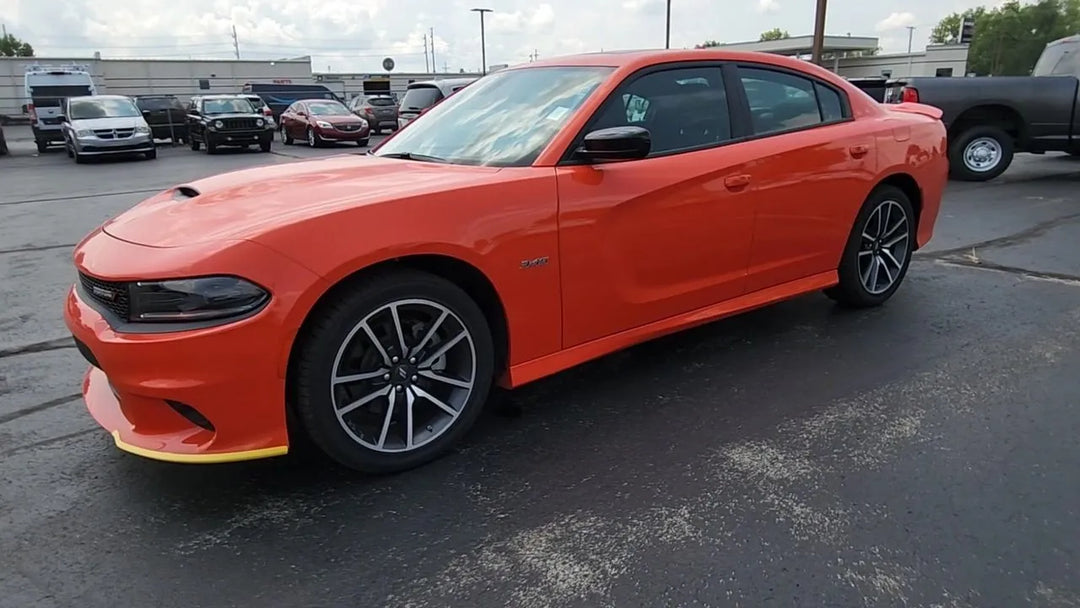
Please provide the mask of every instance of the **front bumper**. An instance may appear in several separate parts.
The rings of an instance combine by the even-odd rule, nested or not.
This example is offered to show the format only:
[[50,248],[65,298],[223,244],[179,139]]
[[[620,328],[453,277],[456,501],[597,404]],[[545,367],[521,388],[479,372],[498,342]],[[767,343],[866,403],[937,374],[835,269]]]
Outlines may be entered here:
[[317,132],[322,139],[326,141],[349,141],[353,142],[370,139],[370,128],[365,128],[355,131],[344,131],[336,129],[317,128]]
[[[215,463],[277,456],[288,452],[283,356],[296,332],[285,320],[294,301],[288,295],[315,277],[309,272],[254,242],[237,245],[245,258],[259,256],[265,260],[266,271],[255,270],[252,280],[260,281],[274,294],[268,306],[252,316],[224,325],[161,333],[125,333],[117,331],[77,285],[69,291],[63,318],[79,349],[91,364],[83,379],[82,391],[90,414],[113,438],[118,448],[153,459],[186,463]],[[115,270],[126,265],[133,273],[155,266],[177,267],[165,258],[175,255],[175,250],[148,248],[120,241],[99,232],[89,238],[79,249],[96,255],[75,255],[80,271],[104,278],[129,276]],[[268,268],[280,264],[279,273]],[[123,264],[124,258],[138,262]]]
[[81,137],[75,138],[75,146],[80,154],[89,155],[117,154],[126,153],[148,152],[153,150],[155,146],[151,134],[135,134],[130,137],[115,139],[103,139],[96,137]]
[[206,133],[206,138],[213,141],[217,145],[231,146],[229,145],[244,146],[262,143],[273,140],[274,130],[270,128],[245,131],[231,131],[209,130]]

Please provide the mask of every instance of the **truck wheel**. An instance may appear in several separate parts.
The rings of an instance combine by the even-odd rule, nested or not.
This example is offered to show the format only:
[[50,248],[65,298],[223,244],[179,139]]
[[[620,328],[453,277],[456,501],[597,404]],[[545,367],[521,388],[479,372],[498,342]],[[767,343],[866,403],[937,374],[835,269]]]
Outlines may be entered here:
[[1014,153],[1013,138],[1002,129],[992,126],[976,126],[962,132],[951,144],[949,150],[950,172],[953,177],[966,181],[988,181],[1001,175],[1010,166]]

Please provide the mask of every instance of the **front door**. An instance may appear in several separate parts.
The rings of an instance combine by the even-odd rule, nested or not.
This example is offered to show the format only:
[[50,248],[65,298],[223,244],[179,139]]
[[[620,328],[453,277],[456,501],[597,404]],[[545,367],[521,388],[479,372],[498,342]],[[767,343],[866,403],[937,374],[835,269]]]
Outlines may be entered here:
[[745,159],[735,140],[728,110],[728,96],[720,64],[704,64],[700,67],[667,68],[632,77],[603,104],[585,131],[615,126],[640,125],[650,130],[653,148],[646,159],[590,165],[570,162],[557,168],[564,323],[563,346],[569,347],[743,295],[754,220],[753,190],[746,176]]

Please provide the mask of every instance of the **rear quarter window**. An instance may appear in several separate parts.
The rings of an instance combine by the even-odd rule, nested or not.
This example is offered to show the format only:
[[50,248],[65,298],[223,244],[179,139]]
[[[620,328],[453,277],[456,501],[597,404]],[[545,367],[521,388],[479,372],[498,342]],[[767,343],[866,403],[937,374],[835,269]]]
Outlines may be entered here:
[[438,88],[429,86],[409,88],[401,102],[401,107],[405,109],[423,109],[432,106],[444,96]]

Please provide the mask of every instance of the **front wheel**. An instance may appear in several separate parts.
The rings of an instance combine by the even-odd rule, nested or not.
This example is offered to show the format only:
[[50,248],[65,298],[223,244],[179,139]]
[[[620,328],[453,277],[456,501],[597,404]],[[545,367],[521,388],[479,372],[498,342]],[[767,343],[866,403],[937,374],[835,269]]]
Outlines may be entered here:
[[1014,153],[1013,138],[1002,129],[992,126],[977,126],[963,131],[949,146],[950,173],[955,178],[966,181],[988,181],[1001,175],[1011,164]]
[[302,336],[293,365],[295,411],[314,443],[332,458],[353,469],[373,473],[397,472],[424,464],[444,454],[460,440],[475,421],[490,392],[494,375],[494,348],[488,324],[479,307],[461,288],[439,276],[410,271],[382,274],[353,285],[319,309]]
[[294,141],[292,137],[283,125],[279,130],[280,138],[283,145],[292,145]]
[[271,152],[272,142],[272,138],[266,138],[260,142],[259,146],[261,152],[266,153]]
[[218,148],[216,142],[211,137],[207,136],[205,140],[206,149],[208,154],[216,154]]
[[860,210],[849,237],[838,268],[839,284],[824,293],[843,305],[859,308],[879,306],[889,299],[899,287],[906,275],[914,247],[916,224],[912,203],[904,192],[894,186],[881,186],[873,191]]
[[190,138],[190,146],[191,150],[195,151],[199,151],[200,149],[200,142],[194,138]]
[[322,139],[315,130],[309,127],[307,130],[307,140],[309,147],[314,148],[322,146]]
[[153,160],[157,158],[157,153],[156,148],[155,148],[145,153],[145,158],[148,160]]

